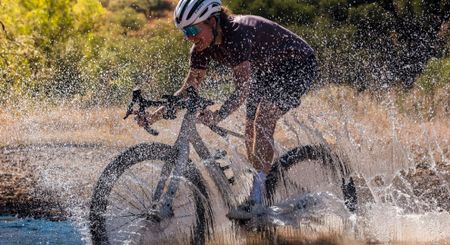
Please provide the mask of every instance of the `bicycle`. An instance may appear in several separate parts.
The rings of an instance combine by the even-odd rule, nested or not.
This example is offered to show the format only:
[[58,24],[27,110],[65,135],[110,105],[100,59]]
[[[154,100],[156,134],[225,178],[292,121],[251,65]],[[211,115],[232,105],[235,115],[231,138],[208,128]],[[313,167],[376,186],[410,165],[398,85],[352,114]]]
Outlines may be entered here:
[[[237,206],[237,200],[230,187],[230,176],[225,176],[224,167],[216,162],[224,158],[226,154],[223,150],[212,155],[196,130],[196,114],[214,103],[199,96],[193,87],[187,89],[188,97],[166,96],[160,102],[143,99],[140,90],[133,91],[133,97],[128,107],[125,119],[133,112],[134,105],[138,104],[140,113],[145,113],[146,108],[153,106],[166,106],[164,119],[175,119],[176,108],[186,109],[176,141],[173,146],[159,143],[144,143],[131,147],[119,155],[104,169],[95,186],[91,200],[89,217],[91,238],[94,244],[124,243],[124,241],[153,241],[173,243],[173,234],[186,234],[190,244],[203,244],[214,232],[214,216],[206,183],[199,169],[189,157],[191,143],[212,179],[226,205],[230,209]],[[266,181],[266,196],[268,205],[273,204],[277,184],[291,167],[308,160],[322,159],[322,163],[329,166],[332,161],[339,161],[341,167],[336,171],[348,177],[348,170],[342,162],[323,145],[306,145],[293,149],[275,161]],[[342,189],[347,207],[351,210],[356,206],[356,194],[352,178],[349,182],[342,178]],[[217,126],[210,126],[211,130],[224,137],[228,135],[241,136],[231,131]],[[144,129],[153,136],[159,134],[145,122]]]

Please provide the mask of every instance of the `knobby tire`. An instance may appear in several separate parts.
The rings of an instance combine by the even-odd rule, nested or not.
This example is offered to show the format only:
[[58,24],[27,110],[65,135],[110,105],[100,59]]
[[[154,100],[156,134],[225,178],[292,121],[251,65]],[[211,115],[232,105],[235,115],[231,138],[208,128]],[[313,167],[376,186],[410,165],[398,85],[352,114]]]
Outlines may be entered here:
[[[91,200],[89,217],[90,227],[90,231],[93,244],[110,244],[106,224],[106,220],[104,216],[108,206],[108,198],[114,185],[124,172],[132,166],[144,161],[155,160],[161,161],[168,165],[174,166],[178,152],[171,146],[158,143],[150,143],[152,144],[143,143],[130,148],[115,158],[103,171],[95,186]],[[192,184],[193,188],[191,188],[194,197],[195,209],[195,225],[191,229],[191,244],[204,244],[207,236],[212,228],[212,211],[209,204],[209,199],[203,179],[197,168],[192,167],[187,170],[184,176]]]

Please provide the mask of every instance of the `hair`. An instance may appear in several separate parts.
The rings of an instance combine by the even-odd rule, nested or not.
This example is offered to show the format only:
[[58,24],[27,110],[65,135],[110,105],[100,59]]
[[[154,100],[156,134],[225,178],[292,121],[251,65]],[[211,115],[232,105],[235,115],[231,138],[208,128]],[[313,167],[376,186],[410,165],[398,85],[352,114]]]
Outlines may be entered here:
[[233,14],[231,10],[225,6],[222,5],[221,8],[221,10],[218,17],[219,17],[219,21],[221,26],[222,26],[223,28],[224,24],[228,24],[230,22],[230,18],[232,18]]
[[[233,15],[231,10],[224,6],[221,6],[221,11],[219,12],[214,13],[210,18],[214,17],[219,23],[222,28],[225,25],[223,24],[228,24],[230,21],[230,19]],[[208,19],[203,22],[209,23],[210,19]]]
[[221,14],[226,15],[224,16],[229,16],[233,15],[232,11],[227,7],[222,5],[221,8]]

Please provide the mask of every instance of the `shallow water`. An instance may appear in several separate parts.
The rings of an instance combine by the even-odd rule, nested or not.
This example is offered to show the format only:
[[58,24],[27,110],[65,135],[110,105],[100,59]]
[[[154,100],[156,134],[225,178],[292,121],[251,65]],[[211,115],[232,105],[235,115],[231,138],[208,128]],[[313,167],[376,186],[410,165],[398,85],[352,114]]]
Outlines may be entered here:
[[81,244],[85,244],[82,239],[81,235],[76,227],[70,221],[61,221],[55,222],[42,219],[35,219],[27,218],[23,219],[12,216],[0,216],[0,244],[8,245],[9,244],[74,244],[72,245]]

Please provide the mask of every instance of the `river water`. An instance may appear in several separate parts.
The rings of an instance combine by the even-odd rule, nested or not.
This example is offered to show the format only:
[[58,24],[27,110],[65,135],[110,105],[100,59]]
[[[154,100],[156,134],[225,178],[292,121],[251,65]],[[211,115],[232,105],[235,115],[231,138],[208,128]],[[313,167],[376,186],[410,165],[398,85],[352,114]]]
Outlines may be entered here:
[[74,224],[69,221],[60,221],[56,222],[43,219],[21,218],[14,216],[4,216],[0,216],[0,244],[5,245],[11,245],[15,244],[19,245],[26,244],[71,244],[75,245],[80,244],[85,244],[79,231]]

